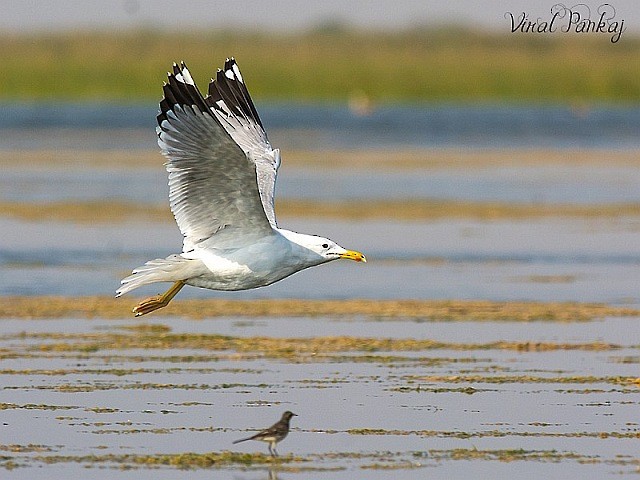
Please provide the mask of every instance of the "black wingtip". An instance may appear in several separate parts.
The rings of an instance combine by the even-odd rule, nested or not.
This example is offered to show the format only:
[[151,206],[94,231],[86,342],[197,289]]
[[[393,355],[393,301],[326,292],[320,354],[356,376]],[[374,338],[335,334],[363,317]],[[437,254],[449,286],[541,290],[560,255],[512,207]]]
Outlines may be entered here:
[[168,118],[167,113],[175,109],[176,105],[183,106],[193,106],[202,112],[210,114],[210,109],[214,108],[218,111],[223,111],[217,102],[223,101],[228,109],[225,114],[231,112],[235,115],[239,115],[258,125],[264,130],[261,120],[245,85],[244,80],[234,57],[228,57],[222,69],[218,68],[215,77],[210,80],[208,95],[205,99],[195,85],[184,61],[173,63],[173,73],[167,72],[168,81],[163,83],[164,97],[160,103],[160,110],[157,119],[159,125]]
[[183,107],[187,106],[194,107],[204,113],[210,114],[209,108],[206,103],[201,93],[192,81],[190,74],[184,61],[180,61],[180,67],[175,61],[173,64],[173,73],[167,72],[167,81],[163,83],[163,89],[164,97],[160,103],[160,111],[157,116],[157,121],[160,126],[167,117],[167,113],[174,110],[177,105]]
[[248,120],[258,125],[264,130],[263,125],[244,82],[244,80],[234,56],[226,59],[223,69],[217,69],[215,78],[211,80],[208,91],[209,95],[206,99],[208,105],[220,111],[217,102],[221,100],[225,103],[231,113],[242,115]]

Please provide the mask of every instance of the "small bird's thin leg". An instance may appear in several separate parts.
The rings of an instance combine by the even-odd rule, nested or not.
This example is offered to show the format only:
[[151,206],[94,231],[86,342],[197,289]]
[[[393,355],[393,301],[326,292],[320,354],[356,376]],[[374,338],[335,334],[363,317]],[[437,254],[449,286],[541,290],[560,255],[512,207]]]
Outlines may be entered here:
[[151,297],[144,300],[132,309],[136,317],[143,315],[164,307],[172,300],[185,284],[183,281],[176,281],[164,294]]
[[278,457],[278,454],[275,447],[275,442],[271,442],[270,444],[269,442],[269,449],[273,457]]

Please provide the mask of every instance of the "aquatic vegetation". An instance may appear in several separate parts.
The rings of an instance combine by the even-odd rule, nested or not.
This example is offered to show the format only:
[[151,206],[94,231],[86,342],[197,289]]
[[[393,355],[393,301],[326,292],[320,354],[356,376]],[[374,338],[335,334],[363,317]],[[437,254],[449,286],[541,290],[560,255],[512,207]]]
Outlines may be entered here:
[[548,461],[555,462],[568,459],[581,461],[592,460],[596,457],[585,456],[570,452],[561,452],[554,450],[532,450],[518,449],[496,450],[489,450],[467,449],[460,448],[451,450],[429,450],[430,457],[440,460],[446,459],[455,460],[489,460],[505,462],[520,461]]
[[317,337],[301,339],[291,339],[267,337],[236,337],[213,334],[164,333],[160,334],[131,334],[95,333],[89,334],[25,333],[20,335],[21,339],[40,340],[44,342],[27,347],[29,351],[50,352],[97,352],[101,350],[140,349],[186,349],[245,352],[260,352],[262,356],[272,358],[303,359],[307,356],[323,353],[344,352],[395,352],[445,350],[463,351],[508,350],[522,352],[534,352],[563,350],[574,351],[607,351],[621,349],[620,345],[601,342],[571,343],[514,341],[501,341],[481,343],[460,343],[429,340],[357,337],[349,336]]
[[[27,457],[14,457],[7,455],[0,457],[0,468],[11,469],[18,467],[72,463],[80,464],[88,468],[151,469],[162,468],[191,469],[212,469],[225,468],[258,469],[266,467],[275,471],[288,472],[333,471],[346,468],[330,465],[337,460],[344,462],[354,463],[364,470],[401,470],[419,468],[446,461],[551,462],[569,461],[594,464],[603,463],[634,466],[638,463],[636,459],[621,456],[614,460],[604,459],[596,455],[584,455],[570,451],[546,450],[508,449],[483,450],[472,448],[455,448],[453,449],[430,449],[426,451],[351,453],[332,453],[303,456],[288,455],[277,457],[256,453],[247,454],[228,451],[201,453],[190,452],[174,454],[120,454],[64,455],[52,454]],[[40,453],[49,451],[48,447],[15,445],[7,448],[10,452],[29,451]]]
[[[594,303],[558,302],[501,302],[481,300],[326,300],[292,299],[233,300],[223,299],[204,299],[182,300],[178,299],[166,308],[156,312],[157,317],[178,315],[182,317],[195,319],[225,317],[360,317],[407,320],[416,319],[434,322],[439,321],[482,321],[529,322],[536,321],[565,322],[588,321],[610,317],[640,317],[640,310]],[[0,298],[0,318],[127,318],[131,315],[129,303],[106,296],[76,297],[41,296],[35,302],[33,297],[5,296]],[[160,337],[167,329],[162,326],[147,326],[142,324],[129,329],[148,330],[149,335],[156,334]],[[537,348],[534,344],[526,348]]]
[[46,464],[69,463],[78,463],[88,466],[95,466],[103,464],[132,468],[152,468],[160,466],[173,467],[183,469],[226,467],[236,465],[248,467],[258,465],[279,465],[303,462],[303,458],[290,455],[278,457],[256,453],[241,453],[225,451],[221,452],[197,453],[188,452],[177,454],[158,454],[154,455],[132,454],[125,454],[119,455],[115,454],[76,456],[50,455],[34,457],[35,462]]
[[11,403],[0,403],[0,410],[20,409],[31,410],[67,410],[81,408],[77,406],[61,405],[34,404],[24,404],[20,405]]
[[[382,174],[389,171],[414,170],[418,172],[448,171],[481,170],[500,168],[556,166],[573,167],[622,167],[637,168],[637,154],[634,150],[588,149],[515,149],[507,148],[493,149],[489,148],[475,149],[444,148],[347,150],[327,149],[319,150],[287,150],[286,166],[306,169],[321,166],[328,168],[344,167],[348,165],[350,170],[358,171],[363,168]],[[163,160],[159,150],[98,150],[31,149],[27,150],[0,150],[0,166],[11,170],[17,167],[34,169],[49,168],[74,168],[81,169],[104,168],[127,168],[133,171],[161,167]]]
[[[0,297],[0,355],[4,402],[0,404],[7,428],[17,429],[21,418],[32,415],[58,435],[70,434],[67,446],[30,434],[28,441],[0,444],[0,469],[37,468],[49,465],[108,472],[112,470],[208,470],[280,472],[302,477],[308,472],[342,471],[351,476],[374,470],[396,475],[428,467],[445,469],[454,462],[491,462],[502,465],[552,464],[609,468],[614,465],[625,473],[638,467],[637,457],[611,454],[611,439],[619,446],[639,440],[639,424],[633,421],[640,393],[640,380],[632,367],[637,361],[638,346],[608,335],[576,336],[585,327],[601,331],[602,325],[632,325],[640,315],[636,309],[603,304],[471,301],[273,300],[180,300],[168,313],[143,322],[129,317],[128,304],[106,297],[21,297]],[[323,446],[329,435],[340,447],[321,453],[290,454],[274,459],[262,453],[242,453],[225,450],[240,431],[253,430],[253,425],[239,427],[225,417],[230,410],[237,409],[288,408],[290,403],[342,398],[342,408],[366,412],[341,426],[303,413],[300,428],[297,424],[290,437],[315,436],[311,441]],[[548,415],[545,410],[522,411],[516,423],[493,410],[489,421],[477,423],[489,407],[515,395],[528,409],[542,397],[579,415],[578,423]],[[300,337],[274,330],[272,335],[251,335],[251,330],[281,317],[300,319],[321,327],[314,335]],[[432,338],[367,336],[362,326],[383,320],[435,334]],[[436,331],[453,327],[443,322],[459,322],[454,328],[479,328],[480,336],[449,338]],[[493,330],[516,325],[528,333],[499,341]],[[380,401],[391,406],[393,418],[366,413]],[[596,371],[556,362],[584,356],[584,364],[598,365]],[[575,333],[564,336],[534,336],[537,328],[550,331],[555,327]],[[341,319],[340,327],[350,334],[332,335],[330,319]],[[218,318],[233,326],[223,334],[216,333]],[[229,323],[229,319],[261,318],[248,324]],[[594,443],[587,454],[581,447],[581,438]],[[414,418],[410,427],[395,424],[398,419]],[[490,441],[499,441],[507,448],[491,448]],[[470,448],[475,439],[482,439],[482,448]],[[41,399],[32,403],[16,401],[24,397]],[[457,424],[443,420],[453,414]],[[213,451],[197,450],[201,444]]]
[[[312,216],[324,218],[369,220],[390,218],[407,221],[433,221],[445,219],[469,219],[485,221],[551,218],[598,218],[609,219],[635,217],[640,216],[640,204],[635,203],[585,204],[562,204],[495,202],[417,199],[351,200],[329,201],[282,199],[278,204],[278,213],[283,217],[307,217]],[[30,221],[55,221],[79,223],[112,223],[135,220],[171,222],[172,218],[168,207],[163,204],[143,204],[121,201],[102,200],[98,201],[68,201],[37,203],[22,203],[0,202],[0,216],[12,217]]]

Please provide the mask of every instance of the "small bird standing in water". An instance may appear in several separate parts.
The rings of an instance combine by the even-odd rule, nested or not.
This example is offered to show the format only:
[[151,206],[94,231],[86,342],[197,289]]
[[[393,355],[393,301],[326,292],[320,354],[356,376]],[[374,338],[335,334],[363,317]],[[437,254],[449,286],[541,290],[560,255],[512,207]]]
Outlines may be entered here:
[[289,411],[285,411],[278,422],[266,429],[261,431],[250,437],[234,441],[233,444],[235,444],[246,441],[251,440],[263,441],[268,443],[268,447],[271,455],[275,457],[278,456],[276,449],[276,444],[283,440],[288,435],[290,427],[290,421],[292,417],[297,415]]

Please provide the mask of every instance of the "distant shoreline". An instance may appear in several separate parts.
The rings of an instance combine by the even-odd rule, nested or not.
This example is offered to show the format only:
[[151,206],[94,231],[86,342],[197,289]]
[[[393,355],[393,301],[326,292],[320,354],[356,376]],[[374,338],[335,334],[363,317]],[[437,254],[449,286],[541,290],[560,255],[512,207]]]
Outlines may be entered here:
[[0,100],[36,100],[40,99],[122,101],[155,101],[160,97],[162,84],[173,61],[185,60],[203,92],[211,77],[227,56],[236,56],[253,96],[258,100],[335,101],[371,108],[380,103],[423,101],[460,101],[555,102],[571,105],[583,105],[595,102],[640,103],[640,37],[627,37],[616,45],[599,35],[559,36],[496,34],[451,27],[390,32],[347,30],[332,32],[315,31],[295,34],[241,34],[229,32],[192,32],[178,36],[156,31],[127,31],[115,33],[0,34],[0,62],[11,67],[0,70]]

